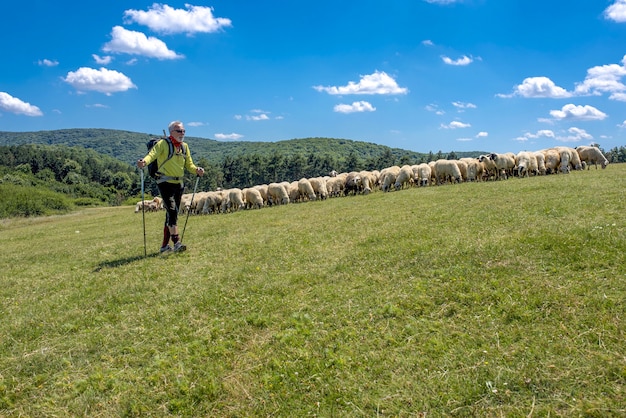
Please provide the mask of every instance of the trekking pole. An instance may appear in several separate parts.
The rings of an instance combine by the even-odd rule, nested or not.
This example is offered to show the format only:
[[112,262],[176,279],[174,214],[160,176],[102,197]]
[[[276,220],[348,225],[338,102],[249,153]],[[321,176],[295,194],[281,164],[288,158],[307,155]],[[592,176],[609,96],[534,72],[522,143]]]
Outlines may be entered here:
[[196,177],[196,180],[190,203],[190,209],[188,210],[187,215],[182,233],[180,241],[183,242],[184,235],[187,223],[191,209],[198,184],[199,178],[198,174]]
[[144,171],[145,170],[141,169],[141,197],[142,203],[141,201],[142,209],[143,228],[144,246],[144,257],[148,256],[147,255],[146,233],[145,216],[145,211],[144,190]]

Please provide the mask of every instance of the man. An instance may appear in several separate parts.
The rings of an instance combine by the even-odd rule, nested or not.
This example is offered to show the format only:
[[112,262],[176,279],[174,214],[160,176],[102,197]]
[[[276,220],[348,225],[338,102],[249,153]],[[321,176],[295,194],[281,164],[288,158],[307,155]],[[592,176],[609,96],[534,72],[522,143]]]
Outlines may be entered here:
[[[170,134],[169,138],[160,140],[148,153],[145,157],[137,161],[137,166],[141,169],[155,160],[158,164],[157,183],[166,212],[163,241],[160,249],[161,253],[172,251],[186,251],[186,246],[180,240],[177,222],[179,209],[184,188],[183,179],[185,170],[198,176],[203,176],[204,169],[195,165],[192,160],[189,148],[184,142],[185,130],[182,121],[174,121],[169,124],[168,129]],[[170,145],[168,141],[174,146],[174,154],[170,156]],[[174,247],[169,245],[170,238]]]

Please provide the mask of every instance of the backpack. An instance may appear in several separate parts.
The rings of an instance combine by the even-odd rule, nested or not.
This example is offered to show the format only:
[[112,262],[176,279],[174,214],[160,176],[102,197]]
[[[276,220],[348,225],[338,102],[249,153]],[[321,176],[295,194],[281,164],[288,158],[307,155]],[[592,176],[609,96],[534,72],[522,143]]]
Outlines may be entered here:
[[[158,172],[159,167],[156,159],[148,165],[148,172],[151,177],[157,179],[162,174]],[[163,163],[167,162],[168,160],[172,158],[175,152],[174,146],[172,142],[168,137],[163,139],[168,143],[169,147],[168,157]],[[146,144],[148,152],[162,139],[160,138],[151,138]]]

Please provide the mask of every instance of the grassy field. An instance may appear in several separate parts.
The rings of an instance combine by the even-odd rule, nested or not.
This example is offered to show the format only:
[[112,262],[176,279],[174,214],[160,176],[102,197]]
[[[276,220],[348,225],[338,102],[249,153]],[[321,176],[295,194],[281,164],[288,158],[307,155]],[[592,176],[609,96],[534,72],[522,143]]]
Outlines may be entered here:
[[0,280],[0,416],[274,416],[278,417],[467,416],[626,416],[626,165],[612,165],[604,170],[484,183],[452,185],[341,198],[222,215],[190,216],[185,235],[187,253],[158,256],[164,213],[146,213],[148,257],[144,258],[142,218],[132,207],[91,209],[64,216],[1,221]]

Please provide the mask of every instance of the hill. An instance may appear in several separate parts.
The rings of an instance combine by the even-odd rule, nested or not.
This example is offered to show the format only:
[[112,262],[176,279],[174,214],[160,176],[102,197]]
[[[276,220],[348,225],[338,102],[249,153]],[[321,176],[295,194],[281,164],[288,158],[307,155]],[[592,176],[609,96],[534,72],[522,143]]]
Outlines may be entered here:
[[[221,164],[226,157],[235,158],[247,155],[256,155],[263,157],[279,154],[288,158],[298,154],[305,156],[314,155],[327,155],[336,159],[343,160],[353,156],[360,160],[373,160],[388,154],[394,161],[404,159],[413,161],[426,160],[429,154],[388,147],[367,142],[332,138],[303,138],[272,142],[220,141],[196,137],[185,137],[193,152],[195,158],[203,158],[213,164]],[[99,153],[111,156],[128,163],[132,163],[146,152],[146,143],[149,138],[163,135],[106,129],[69,129],[29,132],[16,132],[0,131],[0,145],[10,145],[33,144],[77,146],[95,150]],[[485,152],[453,152],[457,157],[474,156]],[[439,157],[446,158],[449,153],[443,154]]]

